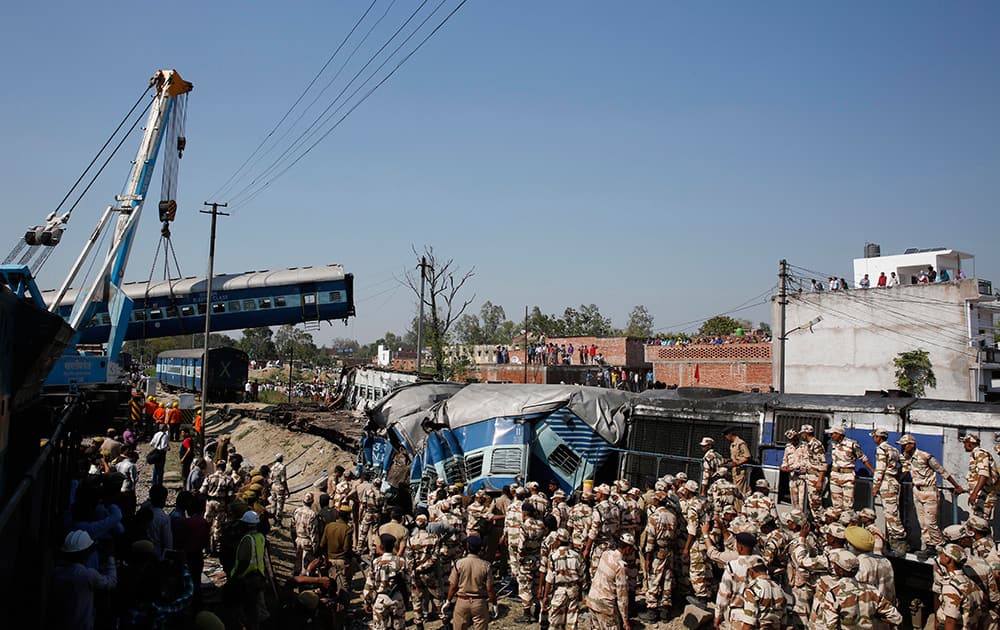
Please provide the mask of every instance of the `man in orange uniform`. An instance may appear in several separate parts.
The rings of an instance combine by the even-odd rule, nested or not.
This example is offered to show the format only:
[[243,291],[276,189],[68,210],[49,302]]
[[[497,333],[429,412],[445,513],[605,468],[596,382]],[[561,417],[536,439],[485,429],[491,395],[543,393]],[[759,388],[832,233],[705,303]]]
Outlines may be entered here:
[[148,396],[143,408],[144,422],[145,422],[144,427],[148,434],[152,434],[152,430],[155,425],[155,420],[154,416],[156,411],[159,407],[155,396]]
[[166,419],[169,429],[170,439],[175,441],[180,439],[180,429],[183,418],[183,414],[179,407],[179,403],[176,401],[172,403],[170,410],[166,412]]

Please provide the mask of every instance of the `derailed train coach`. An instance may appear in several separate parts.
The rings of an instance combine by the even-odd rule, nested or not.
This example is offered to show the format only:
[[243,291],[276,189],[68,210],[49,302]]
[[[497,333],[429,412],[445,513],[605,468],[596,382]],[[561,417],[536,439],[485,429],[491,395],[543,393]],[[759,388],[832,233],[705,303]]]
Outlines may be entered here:
[[384,475],[389,483],[397,488],[406,483],[414,500],[421,503],[440,480],[448,484],[462,483],[468,493],[483,489],[496,491],[518,479],[554,479],[564,490],[571,491],[582,486],[584,480],[593,478],[612,458],[614,448],[626,435],[630,395],[624,392],[588,387],[552,385],[519,385],[427,383],[401,388],[380,401],[369,413],[370,424],[364,436],[361,456],[364,467]]

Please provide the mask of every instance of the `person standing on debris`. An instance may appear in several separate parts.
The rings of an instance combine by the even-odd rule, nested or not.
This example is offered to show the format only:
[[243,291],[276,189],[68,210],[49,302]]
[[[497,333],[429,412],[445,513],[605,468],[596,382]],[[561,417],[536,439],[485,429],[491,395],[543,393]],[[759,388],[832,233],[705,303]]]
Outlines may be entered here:
[[937,475],[939,474],[951,483],[956,494],[962,494],[965,490],[953,476],[930,454],[916,448],[916,440],[911,434],[903,434],[897,442],[902,449],[901,460],[902,471],[911,473],[913,502],[921,529],[921,539],[924,549],[918,553],[918,558],[925,560],[933,555],[936,547],[945,543],[938,524],[938,508],[940,495],[937,483]]
[[310,491],[304,496],[303,504],[294,511],[292,519],[296,555],[293,570],[293,575],[299,575],[310,563],[315,555],[315,547],[318,537],[319,516],[313,509],[314,497]]
[[592,630],[630,630],[628,579],[625,557],[635,543],[634,538],[629,534],[623,534],[616,542],[616,548],[607,550],[601,555],[587,598],[587,605],[591,612],[590,621]]
[[806,478],[806,497],[809,513],[813,518],[818,517],[822,509],[822,497],[827,468],[826,452],[821,441],[814,436],[814,426],[806,424],[799,429],[799,436],[804,443],[803,447],[804,464],[807,471]]
[[282,452],[275,455],[275,463],[272,467],[270,476],[272,489],[275,502],[274,507],[274,515],[276,524],[280,527],[286,499],[290,495],[287,480],[287,471]]
[[801,510],[804,514],[806,510],[806,479],[808,470],[806,464],[806,457],[804,446],[800,442],[798,430],[790,429],[785,432],[786,444],[781,465],[781,470],[789,474],[789,488],[791,508]]
[[965,450],[971,455],[966,479],[969,492],[968,501],[970,511],[977,516],[983,517],[990,522],[993,518],[994,508],[997,500],[998,478],[995,462],[991,454],[980,446],[979,437],[973,434],[966,434],[962,439]]
[[871,433],[872,438],[877,446],[875,459],[876,463],[874,476],[872,482],[872,498],[881,497],[884,511],[888,544],[892,552],[897,555],[903,555],[907,552],[906,533],[900,518],[899,504],[900,482],[901,472],[899,451],[888,443],[888,431],[883,428],[876,428]]
[[[733,482],[743,497],[747,497],[750,493],[749,476],[749,470],[747,466],[751,460],[751,452],[745,441],[737,435],[736,427],[729,427],[724,432],[724,436],[729,443],[729,458],[727,465],[731,470]],[[742,499],[735,506],[740,510]]]
[[497,598],[490,563],[478,556],[483,543],[478,536],[472,536],[467,540],[468,554],[453,564],[449,578],[449,587],[446,606],[456,600],[451,627],[457,630],[485,630],[489,625],[489,619],[498,617]]
[[706,496],[709,487],[717,475],[717,470],[723,466],[723,459],[721,455],[714,450],[714,439],[710,437],[703,437],[699,443],[704,452],[702,460],[702,472],[701,495],[702,497]]
[[830,496],[833,507],[839,511],[852,510],[854,506],[854,491],[856,479],[856,464],[860,461],[873,475],[875,471],[859,444],[855,440],[846,437],[846,427],[842,424],[837,424],[829,429],[832,444],[831,451]]

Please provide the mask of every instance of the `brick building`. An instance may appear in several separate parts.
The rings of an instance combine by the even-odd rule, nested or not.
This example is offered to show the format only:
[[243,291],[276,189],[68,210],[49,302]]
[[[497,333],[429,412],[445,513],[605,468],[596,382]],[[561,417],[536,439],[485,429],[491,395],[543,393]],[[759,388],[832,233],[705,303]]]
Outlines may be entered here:
[[645,359],[653,365],[653,379],[669,386],[674,385],[681,387],[702,386],[744,391],[769,391],[772,385],[772,344],[768,342],[757,343],[703,344],[675,345],[671,346],[655,345],[645,346]]

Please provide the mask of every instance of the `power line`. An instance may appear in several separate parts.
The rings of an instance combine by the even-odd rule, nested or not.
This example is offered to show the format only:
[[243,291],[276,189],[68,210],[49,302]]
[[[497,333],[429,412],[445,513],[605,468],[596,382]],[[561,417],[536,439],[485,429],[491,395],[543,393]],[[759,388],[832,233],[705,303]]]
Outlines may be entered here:
[[[771,293],[777,288],[775,284],[764,291],[749,299],[737,306],[729,310],[706,317],[661,327],[654,329],[654,333],[667,330],[681,329],[692,324],[700,323],[717,316],[729,315],[762,305],[769,301]],[[764,296],[768,296],[766,301],[761,301]]]

